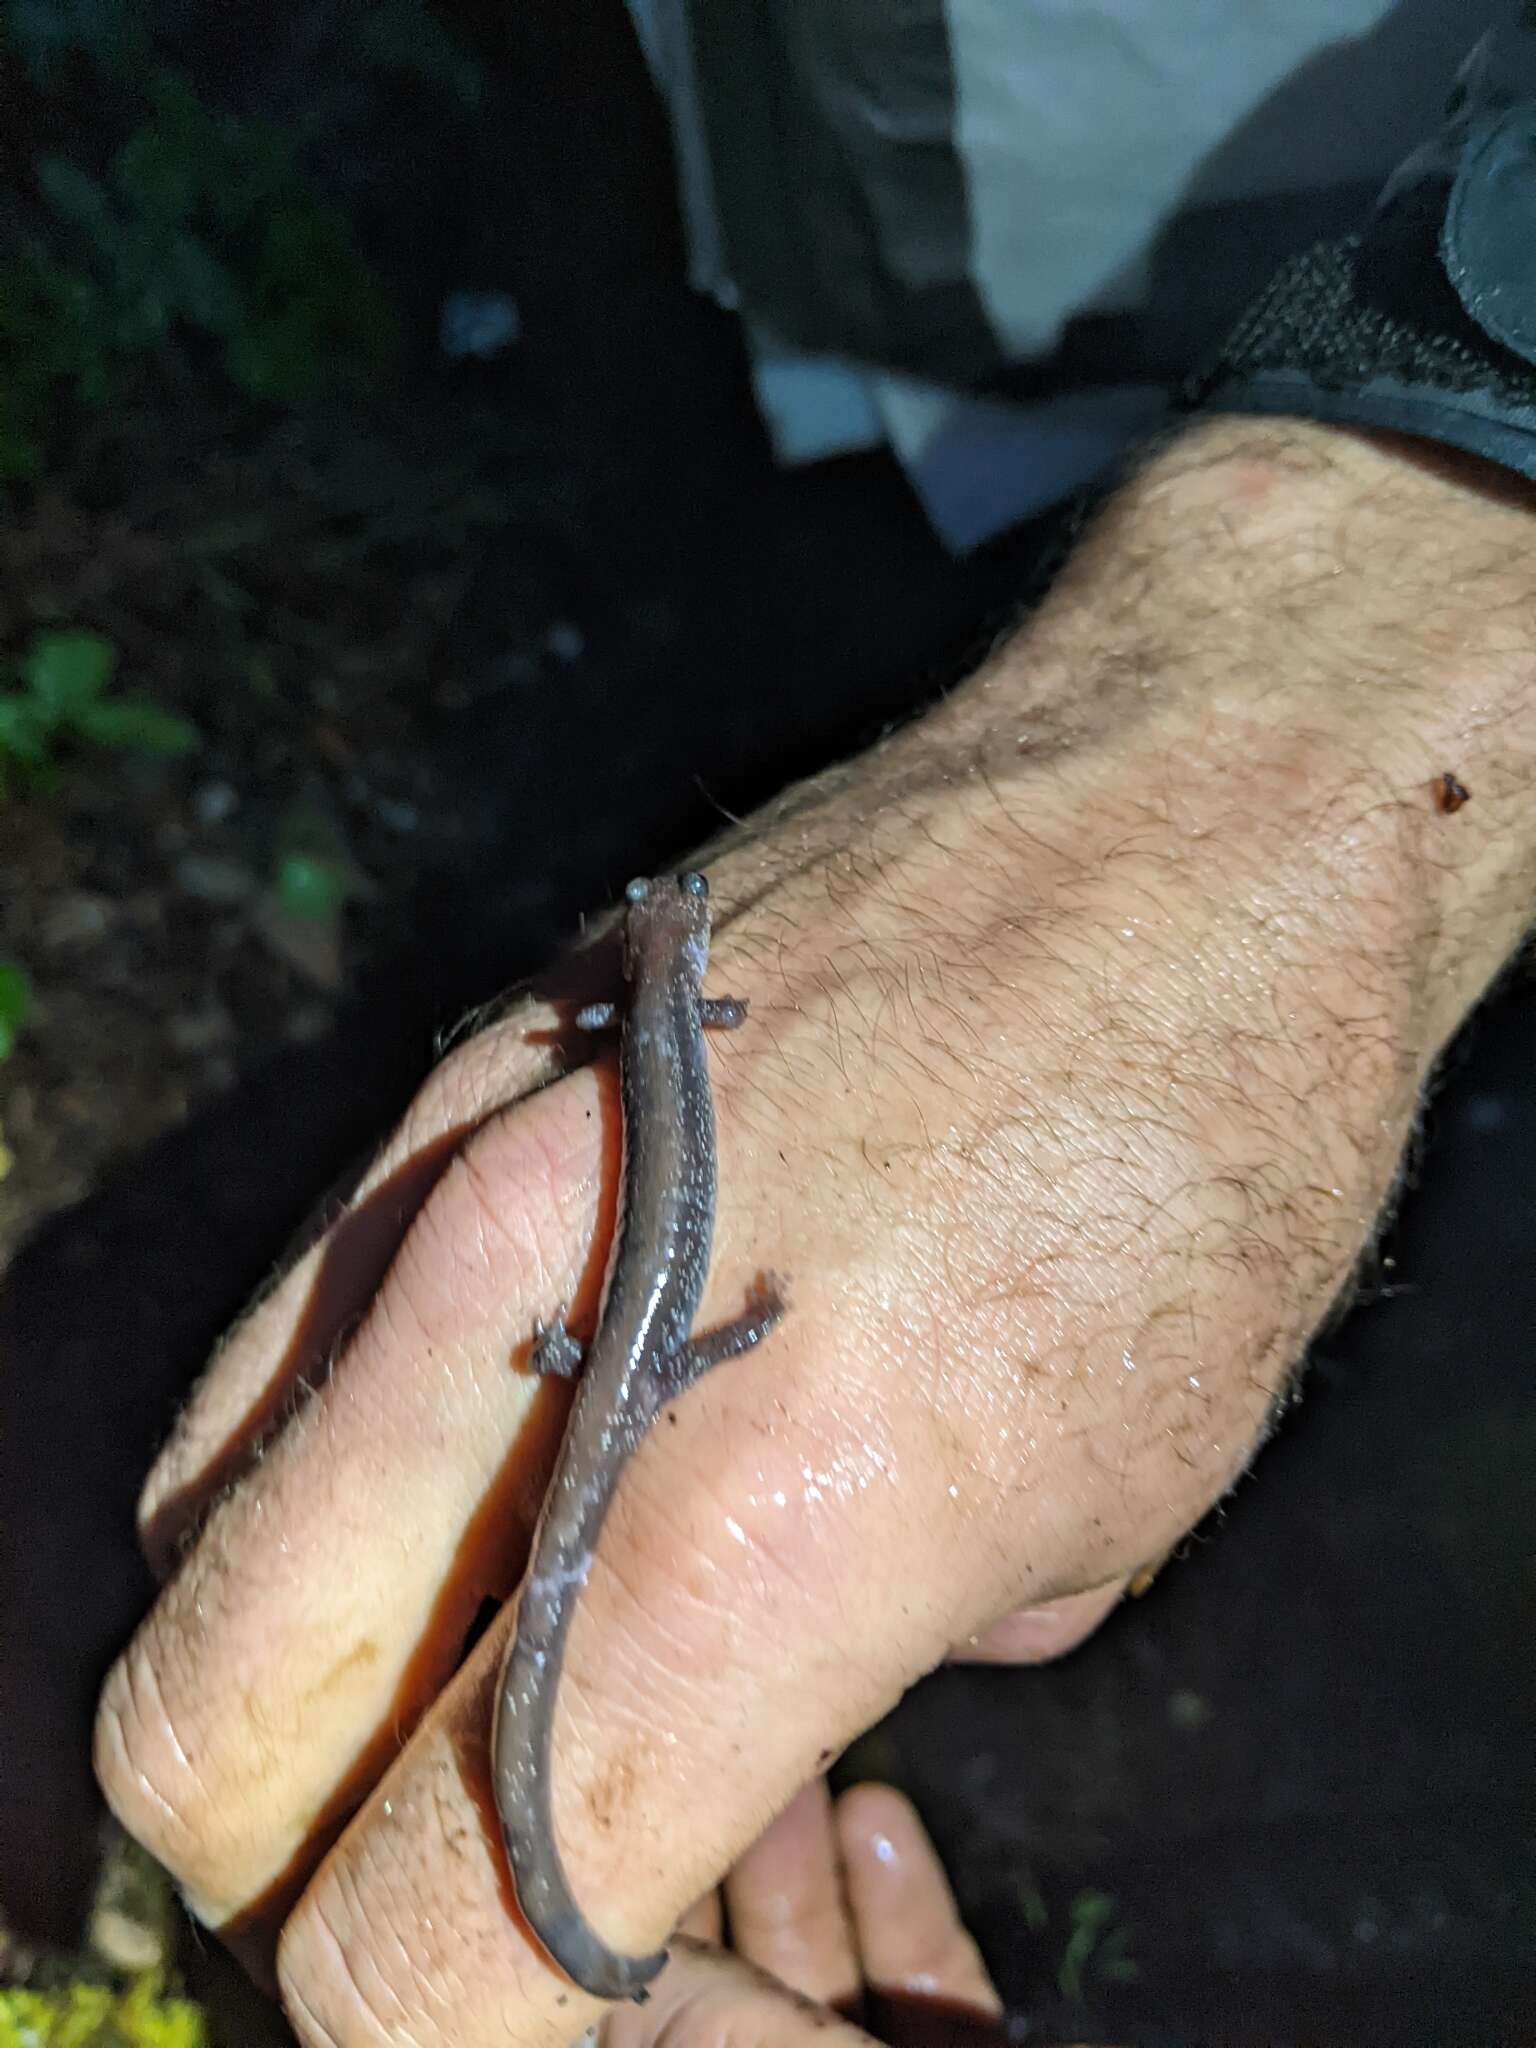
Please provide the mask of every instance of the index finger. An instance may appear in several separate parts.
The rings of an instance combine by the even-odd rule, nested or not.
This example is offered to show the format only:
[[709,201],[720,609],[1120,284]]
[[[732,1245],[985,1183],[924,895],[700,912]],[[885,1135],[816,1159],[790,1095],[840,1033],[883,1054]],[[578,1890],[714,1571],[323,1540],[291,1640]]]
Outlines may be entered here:
[[220,1345],[146,1477],[139,1504],[140,1542],[157,1573],[167,1575],[187,1537],[217,1495],[250,1469],[305,1387],[324,1377],[349,1333],[361,1323],[423,1205],[488,1117],[524,1098],[560,1072],[552,1009],[522,1002],[509,1020],[466,1041],[436,1067],[335,1214],[323,1203],[307,1241],[254,1300]]
[[351,1340],[234,1490],[219,1502],[197,1543],[107,1680],[98,1720],[98,1775],[126,1823],[178,1875],[200,1915],[217,1926],[266,1902],[275,1914],[383,1769],[457,1662],[482,1602],[505,1597],[520,1569],[562,1413],[560,1394],[522,1370],[534,1320],[574,1290],[574,1246],[594,1242],[608,1169],[600,1110],[611,1082],[587,1070],[483,1127],[452,1161],[409,1228],[379,1292]]

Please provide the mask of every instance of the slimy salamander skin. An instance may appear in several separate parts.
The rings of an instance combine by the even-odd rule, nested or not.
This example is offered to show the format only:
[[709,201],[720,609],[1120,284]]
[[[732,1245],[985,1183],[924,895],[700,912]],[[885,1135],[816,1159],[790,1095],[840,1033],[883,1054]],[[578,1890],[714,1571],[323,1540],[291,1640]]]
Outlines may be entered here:
[[[666,1951],[634,1957],[609,1948],[589,1924],[573,1896],[553,1833],[551,1772],[554,1711],[570,1622],[623,1468],[662,1409],[713,1366],[753,1348],[775,1327],[784,1306],[771,1285],[738,1320],[694,1340],[691,1333],[710,1265],[716,1196],[715,1127],[703,1028],[735,1028],[747,1014],[744,1002],[703,997],[710,928],[707,883],[699,874],[630,883],[624,932],[625,982],[620,1061],[623,1138],[622,1215],[597,1329],[589,1348],[522,1592],[516,1630],[499,1685],[493,1739],[495,1796],[521,1910],[550,1957],[578,1984],[599,1997],[643,1999]],[[560,1319],[537,1333],[534,1369],[571,1375],[582,1358]],[[611,1021],[611,1005],[583,1011],[577,1022],[594,1029]]]

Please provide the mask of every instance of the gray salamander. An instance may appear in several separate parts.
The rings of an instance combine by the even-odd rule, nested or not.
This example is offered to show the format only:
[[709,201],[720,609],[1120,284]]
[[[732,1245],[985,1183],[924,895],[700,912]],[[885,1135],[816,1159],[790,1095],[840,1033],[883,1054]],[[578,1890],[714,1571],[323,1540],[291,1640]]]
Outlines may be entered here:
[[[576,1983],[600,1997],[642,1999],[666,1952],[631,1957],[608,1948],[589,1924],[574,1899],[552,1830],[551,1763],[554,1711],[569,1625],[623,1467],[661,1410],[714,1365],[754,1348],[776,1324],[784,1305],[771,1285],[742,1317],[695,1340],[690,1335],[710,1264],[716,1193],[715,1129],[703,1028],[734,1028],[746,1017],[745,1003],[701,994],[709,947],[708,888],[701,874],[630,883],[624,931],[625,998],[620,1055],[623,1141],[622,1214],[600,1314],[535,1540],[513,1640],[498,1689],[493,1740],[494,1792],[521,1909],[545,1950]],[[583,1355],[559,1320],[537,1334],[535,1369],[572,1375]],[[612,1019],[612,1005],[583,1010],[577,1022],[598,1029]]]

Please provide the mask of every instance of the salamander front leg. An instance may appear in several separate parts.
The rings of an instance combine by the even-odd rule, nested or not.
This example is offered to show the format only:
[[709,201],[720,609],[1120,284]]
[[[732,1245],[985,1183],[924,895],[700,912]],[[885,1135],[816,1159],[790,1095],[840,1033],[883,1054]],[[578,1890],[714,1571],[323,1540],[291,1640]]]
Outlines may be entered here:
[[550,1323],[536,1322],[534,1326],[534,1341],[529,1360],[529,1369],[536,1375],[570,1379],[576,1376],[584,1356],[583,1346],[566,1330],[562,1312],[557,1314]]
[[731,997],[700,997],[700,1023],[707,1028],[731,1030],[738,1028],[747,1018],[749,1007],[746,999]]

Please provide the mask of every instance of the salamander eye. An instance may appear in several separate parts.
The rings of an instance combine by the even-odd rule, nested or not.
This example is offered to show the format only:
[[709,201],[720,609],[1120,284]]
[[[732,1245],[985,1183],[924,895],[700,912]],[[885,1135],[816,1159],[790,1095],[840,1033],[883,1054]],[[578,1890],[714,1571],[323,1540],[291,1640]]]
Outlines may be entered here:
[[695,871],[687,871],[678,877],[678,886],[683,892],[699,899],[706,899],[709,894],[709,887],[704,875]]
[[632,904],[638,904],[646,899],[650,890],[650,882],[644,878],[635,878],[628,883],[624,892],[626,901]]

